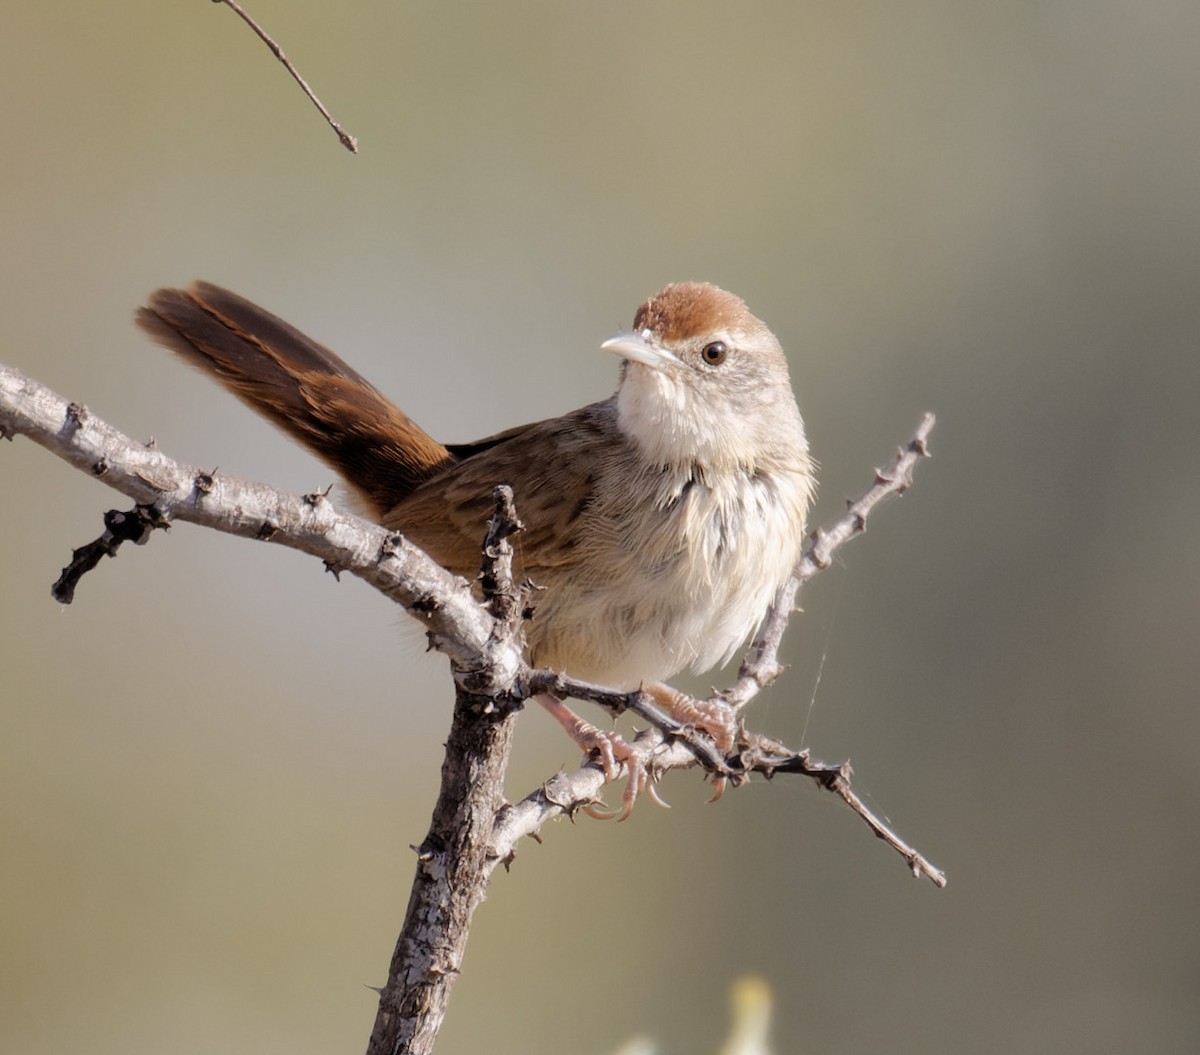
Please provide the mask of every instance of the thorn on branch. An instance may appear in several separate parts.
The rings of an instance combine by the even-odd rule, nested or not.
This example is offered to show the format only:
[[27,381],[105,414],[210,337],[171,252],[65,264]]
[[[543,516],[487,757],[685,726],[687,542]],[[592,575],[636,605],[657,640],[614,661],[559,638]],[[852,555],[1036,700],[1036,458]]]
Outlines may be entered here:
[[334,484],[331,483],[324,491],[317,491],[306,493],[303,497],[304,502],[311,507],[318,508],[322,503],[326,501],[333,490]]
[[380,547],[377,559],[380,563],[395,558],[402,547],[404,543],[404,537],[398,533],[387,535]]
[[170,521],[154,505],[138,505],[128,512],[110,510],[104,514],[105,531],[99,538],[73,551],[72,559],[52,587],[52,597],[61,604],[72,604],[76,588],[83,576],[96,567],[102,558],[115,556],[122,543],[132,542],[138,545],[146,544],[153,529],[169,529]]
[[72,432],[87,422],[90,413],[85,405],[78,402],[73,401],[67,406],[66,417],[66,431]]
[[823,528],[817,528],[810,535],[811,543],[808,551],[812,561],[819,570],[825,570],[831,565],[832,559],[827,553],[829,536]]

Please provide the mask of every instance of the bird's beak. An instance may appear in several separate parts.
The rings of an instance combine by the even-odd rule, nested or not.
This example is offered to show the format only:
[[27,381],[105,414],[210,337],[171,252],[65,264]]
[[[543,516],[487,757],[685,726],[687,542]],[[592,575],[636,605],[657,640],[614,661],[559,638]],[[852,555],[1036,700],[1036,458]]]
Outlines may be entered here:
[[670,365],[678,364],[680,360],[674,355],[659,345],[651,343],[644,334],[628,332],[618,334],[602,343],[601,349],[615,353],[629,361],[639,363],[658,370],[664,370]]

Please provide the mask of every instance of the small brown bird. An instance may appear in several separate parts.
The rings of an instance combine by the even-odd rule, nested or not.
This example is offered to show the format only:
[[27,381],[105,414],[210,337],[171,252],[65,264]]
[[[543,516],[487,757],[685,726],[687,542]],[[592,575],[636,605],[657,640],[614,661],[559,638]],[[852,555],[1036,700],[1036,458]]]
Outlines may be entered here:
[[[799,558],[815,473],[782,350],[772,332],[735,295],[703,282],[669,285],[638,308],[632,329],[600,345],[623,358],[617,392],[607,400],[468,444],[442,444],[431,437],[335,354],[275,316],[232,292],[200,281],[186,290],[158,289],[136,318],[152,337],[210,375],[333,467],[381,524],[400,531],[453,572],[474,577],[495,485],[510,483],[526,530],[516,540],[516,571],[539,586],[527,632],[529,662],[622,690],[642,685],[670,708],[676,694],[660,682],[687,667],[699,672],[728,661],[751,634]],[[621,738],[583,723],[557,699],[542,700],[585,749],[598,749],[610,777],[632,756]],[[647,781],[644,770],[630,778],[623,816]]]

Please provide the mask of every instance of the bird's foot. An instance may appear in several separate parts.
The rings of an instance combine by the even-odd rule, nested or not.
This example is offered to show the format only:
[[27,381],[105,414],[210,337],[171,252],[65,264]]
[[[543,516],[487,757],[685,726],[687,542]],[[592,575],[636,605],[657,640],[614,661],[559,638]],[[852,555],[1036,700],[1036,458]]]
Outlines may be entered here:
[[733,750],[741,731],[740,709],[718,699],[696,700],[666,684],[652,683],[643,686],[643,690],[676,720],[708,735],[722,754],[728,754]]
[[630,815],[639,795],[644,793],[658,805],[669,808],[669,804],[662,800],[655,787],[656,777],[649,761],[649,746],[644,747],[637,741],[632,745],[616,730],[602,730],[583,719],[556,697],[546,694],[537,698],[585,753],[595,755],[607,781],[616,781],[625,771],[627,779],[620,809],[611,811],[594,806],[585,807],[584,812],[596,819],[611,819],[624,820]]
[[[709,736],[718,750],[725,756],[732,752],[742,731],[740,709],[718,699],[696,700],[664,683],[653,683],[643,686],[643,690],[676,720]],[[722,797],[727,787],[727,778],[723,775],[713,775],[712,780],[714,792],[709,802],[714,802]]]

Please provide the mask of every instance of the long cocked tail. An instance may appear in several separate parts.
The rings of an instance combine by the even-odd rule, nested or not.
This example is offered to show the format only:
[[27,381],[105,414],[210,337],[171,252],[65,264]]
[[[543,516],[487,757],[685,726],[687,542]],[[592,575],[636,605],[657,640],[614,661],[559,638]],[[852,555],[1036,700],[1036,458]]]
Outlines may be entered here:
[[210,375],[241,400],[289,434],[334,468],[380,518],[423,482],[458,458],[424,431],[334,353],[279,318],[234,293],[206,282],[195,282],[187,289],[158,289],[136,313],[137,323],[155,340]]

